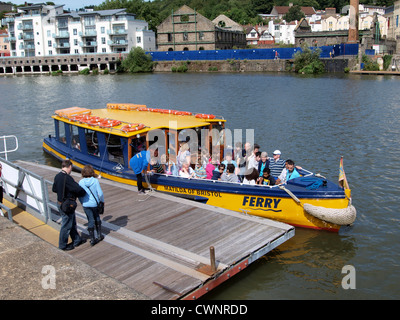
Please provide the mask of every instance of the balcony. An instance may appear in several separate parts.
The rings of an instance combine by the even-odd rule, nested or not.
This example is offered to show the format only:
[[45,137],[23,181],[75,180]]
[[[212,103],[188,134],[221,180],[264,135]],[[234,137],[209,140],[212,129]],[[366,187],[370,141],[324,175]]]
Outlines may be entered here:
[[57,39],[62,38],[69,38],[69,32],[65,31],[61,31],[63,32],[59,32],[58,34],[52,34],[52,37]]
[[57,44],[58,43],[53,43],[53,48],[60,49],[66,48],[70,48],[70,43],[68,42],[63,42],[65,43],[61,43]]
[[95,30],[90,30],[83,32],[79,32],[79,36],[84,37],[90,37],[97,36],[97,31]]
[[16,37],[15,36],[11,36],[11,37],[6,38],[6,42],[8,39],[8,42],[15,42],[16,41]]
[[33,30],[33,24],[19,24],[18,26],[18,30],[26,31],[29,30]]
[[108,45],[113,46],[124,46],[128,45],[128,41],[126,40],[117,40],[111,41],[113,40],[108,40],[107,43]]
[[120,28],[112,30],[107,30],[107,34],[111,36],[116,35],[120,35],[127,34],[127,30],[123,28]]
[[79,45],[82,47],[95,47],[97,46],[97,42],[95,41],[88,41],[84,42],[80,42]]
[[33,44],[20,44],[19,49],[22,50],[33,50],[35,49],[35,45]]
[[34,40],[34,35],[32,34],[19,34],[18,37],[19,40],[30,40],[30,41]]

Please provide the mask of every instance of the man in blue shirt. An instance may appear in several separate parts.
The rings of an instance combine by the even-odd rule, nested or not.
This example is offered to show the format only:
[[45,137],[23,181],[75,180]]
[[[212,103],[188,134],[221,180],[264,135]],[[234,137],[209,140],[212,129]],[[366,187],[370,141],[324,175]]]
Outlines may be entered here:
[[145,194],[145,190],[142,184],[143,180],[142,176],[142,172],[146,173],[145,169],[146,170],[150,161],[151,155],[150,150],[146,151],[142,151],[133,156],[130,160],[129,163],[130,166],[136,175],[137,179],[137,184],[139,195]]

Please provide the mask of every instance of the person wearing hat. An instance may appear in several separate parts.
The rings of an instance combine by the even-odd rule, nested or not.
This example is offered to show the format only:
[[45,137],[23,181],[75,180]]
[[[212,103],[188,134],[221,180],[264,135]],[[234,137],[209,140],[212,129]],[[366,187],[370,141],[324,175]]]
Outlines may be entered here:
[[281,157],[281,151],[279,150],[275,150],[273,153],[273,158],[269,158],[269,166],[271,173],[272,176],[276,178],[280,175],[283,169],[285,169],[285,161],[279,157]]

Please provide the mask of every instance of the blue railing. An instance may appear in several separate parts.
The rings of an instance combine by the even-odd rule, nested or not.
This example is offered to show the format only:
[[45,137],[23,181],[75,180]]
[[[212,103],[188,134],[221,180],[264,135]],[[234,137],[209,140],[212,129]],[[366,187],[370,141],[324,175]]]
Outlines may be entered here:
[[[255,49],[209,50],[177,51],[169,51],[149,52],[153,59],[153,61],[194,60],[226,60],[230,59],[241,60],[263,60],[280,58],[278,59],[292,59],[295,53],[302,50],[298,47],[296,48],[285,48],[263,49]],[[317,47],[321,50],[320,58],[327,58],[348,55],[358,55],[358,44],[341,44],[339,45]]]

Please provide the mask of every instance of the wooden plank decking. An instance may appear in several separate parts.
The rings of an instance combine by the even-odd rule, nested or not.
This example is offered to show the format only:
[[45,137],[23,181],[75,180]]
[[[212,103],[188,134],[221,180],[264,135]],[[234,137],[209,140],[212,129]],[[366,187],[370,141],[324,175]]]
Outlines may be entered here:
[[[73,256],[152,299],[162,299],[197,298],[249,265],[260,256],[268,252],[294,235],[294,228],[288,225],[266,219],[249,216],[199,203],[154,192],[147,195],[138,195],[137,188],[100,178],[101,186],[105,196],[105,212],[102,217],[105,239],[91,248],[88,243],[68,252]],[[55,174],[61,169],[19,161],[16,164],[53,182]],[[77,210],[77,220],[80,231],[86,233],[87,220],[82,208],[79,204]],[[217,271],[213,273],[210,267],[210,246],[215,247],[215,258],[217,262]],[[55,195],[49,186],[49,200],[55,202]],[[82,177],[77,173],[71,173],[75,180],[79,181]]]

